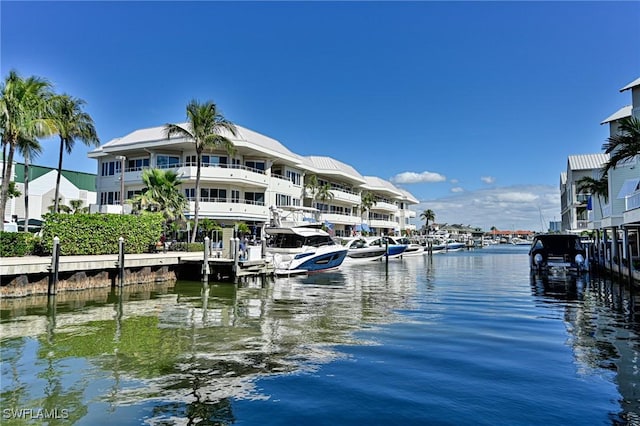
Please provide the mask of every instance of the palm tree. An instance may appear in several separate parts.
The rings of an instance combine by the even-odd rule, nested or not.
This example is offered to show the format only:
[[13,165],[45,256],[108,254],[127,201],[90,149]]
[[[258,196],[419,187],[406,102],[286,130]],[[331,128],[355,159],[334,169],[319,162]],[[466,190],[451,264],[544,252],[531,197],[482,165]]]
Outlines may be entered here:
[[25,221],[24,232],[28,232],[29,216],[29,192],[30,170],[30,161],[32,157],[36,157],[43,151],[38,141],[34,139],[20,137],[16,148],[23,157],[24,159],[24,191],[25,195],[24,197]]
[[183,124],[165,124],[165,131],[168,139],[172,136],[181,136],[194,142],[197,159],[197,166],[195,186],[194,227],[190,242],[195,242],[197,232],[199,213],[201,164],[202,153],[206,149],[219,149],[224,148],[230,156],[235,150],[233,144],[227,137],[220,135],[220,131],[226,131],[235,137],[236,133],[236,128],[234,124],[226,119],[217,108],[216,104],[211,101],[200,103],[196,100],[191,100],[186,108],[187,116],[187,123]]
[[595,179],[591,177],[587,176],[583,177],[576,182],[577,188],[578,193],[588,193],[598,198],[600,211],[602,217],[602,203],[599,201],[601,196],[605,203],[608,201],[608,176],[605,172],[599,179]]
[[84,203],[83,200],[79,199],[74,199],[76,200],[70,200],[69,202],[72,213],[75,214],[81,213],[86,211],[88,207],[82,207],[83,203]]
[[40,136],[52,133],[49,122],[45,119],[46,115],[47,101],[52,96],[51,85],[48,81],[34,76],[23,79],[14,71],[10,71],[0,88],[0,132],[2,137],[3,153],[8,146],[8,155],[2,159],[7,163],[3,170],[2,182],[0,192],[0,218],[4,218],[8,196],[8,191],[15,151],[21,139],[32,140]]
[[58,213],[58,202],[63,158],[63,154],[65,150],[69,155],[73,150],[76,140],[79,140],[88,146],[92,145],[97,146],[99,141],[93,120],[90,115],[81,109],[85,104],[84,100],[64,94],[56,96],[52,99],[52,121],[60,138],[59,156],[58,160],[57,175],[54,200],[56,200],[54,211]]
[[318,180],[317,175],[313,174],[312,174],[305,177],[305,181],[304,188],[309,190],[312,199],[315,200],[316,198],[316,194],[319,187],[320,186]]
[[372,207],[377,203],[375,195],[370,192],[366,191],[361,194],[361,208],[363,212],[365,212],[369,213]]
[[435,219],[435,213],[430,209],[426,209],[428,210],[424,210],[421,214],[419,218],[426,221],[425,225],[425,229],[426,229],[428,234],[428,229],[429,221],[434,221]]
[[640,154],[640,119],[632,116],[623,118],[619,121],[619,125],[617,133],[609,137],[602,147],[605,153],[610,154],[609,161],[603,166],[602,173],[605,174],[611,169],[627,161],[631,160],[636,156]]
[[161,212],[167,221],[184,218],[184,210],[187,204],[186,198],[179,188],[182,183],[179,179],[176,173],[171,170],[155,169],[145,169],[142,174],[142,179],[145,186],[141,194],[135,197],[133,201],[139,204],[142,210],[150,211]]

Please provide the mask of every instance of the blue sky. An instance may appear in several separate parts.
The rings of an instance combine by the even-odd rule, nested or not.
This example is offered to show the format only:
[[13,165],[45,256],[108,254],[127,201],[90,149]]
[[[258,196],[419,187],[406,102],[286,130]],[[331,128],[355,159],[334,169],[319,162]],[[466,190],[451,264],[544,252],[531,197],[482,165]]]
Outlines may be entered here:
[[[552,219],[560,220],[559,179],[569,155],[599,152],[609,130],[599,122],[631,101],[629,93],[618,90],[640,75],[640,2],[154,2],[1,2],[1,78],[14,68],[23,76],[36,75],[50,79],[56,90],[84,99],[103,143],[137,129],[185,120],[185,106],[191,98],[215,101],[230,121],[275,138],[300,155],[328,155],[351,165],[364,175],[376,175],[410,191],[421,201],[416,210],[433,209],[438,223],[460,223],[487,228],[542,230]],[[86,157],[87,149],[80,145],[74,154],[64,158],[64,168],[96,173],[96,162]],[[44,153],[35,163],[56,166],[57,141],[43,141]]]

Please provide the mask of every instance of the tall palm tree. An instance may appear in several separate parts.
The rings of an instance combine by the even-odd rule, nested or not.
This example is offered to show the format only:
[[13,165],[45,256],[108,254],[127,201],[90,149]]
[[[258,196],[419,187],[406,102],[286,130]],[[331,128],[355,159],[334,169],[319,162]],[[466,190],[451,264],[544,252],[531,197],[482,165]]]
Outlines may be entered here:
[[[370,192],[366,191],[361,194],[361,203],[360,205],[363,212],[369,213],[372,207],[377,203],[375,195]],[[367,216],[368,218],[368,213]]]
[[187,116],[187,123],[183,124],[165,124],[165,132],[168,139],[172,136],[180,136],[190,140],[195,144],[197,163],[195,187],[194,226],[191,238],[191,242],[195,242],[197,232],[199,213],[201,163],[202,152],[206,149],[219,149],[224,148],[229,155],[232,155],[235,150],[233,143],[226,137],[220,134],[223,130],[235,136],[237,131],[235,125],[224,117],[214,102],[210,101],[202,103],[196,100],[191,100],[186,108]]
[[640,154],[640,119],[631,116],[620,119],[618,130],[616,134],[609,137],[602,147],[606,154],[610,154],[609,161],[604,165],[602,170],[604,175],[612,168],[632,159],[636,156]]
[[60,184],[63,159],[63,154],[65,150],[69,155],[73,150],[76,140],[79,140],[88,146],[92,145],[97,146],[99,142],[93,119],[90,115],[82,110],[83,106],[86,104],[84,100],[64,94],[56,96],[52,99],[52,121],[60,138],[60,142],[55,193],[54,199],[56,200],[54,211],[58,213],[58,205]]
[[2,138],[3,152],[8,146],[8,155],[2,159],[6,162],[3,172],[2,183],[0,189],[0,221],[4,228],[4,218],[8,196],[8,191],[15,151],[21,138],[31,140],[51,133],[51,127],[46,118],[48,100],[52,97],[51,85],[48,81],[34,76],[24,79],[18,75],[16,71],[10,71],[0,87],[0,131]]
[[428,229],[429,221],[434,221],[435,219],[435,214],[431,209],[427,209],[422,212],[420,216],[420,219],[425,220],[425,228],[428,234]]
[[602,217],[602,204],[600,201],[601,197],[605,203],[608,201],[608,176],[605,172],[599,179],[595,179],[591,177],[587,176],[583,177],[576,182],[576,188],[579,193],[588,193],[598,198],[600,211]]
[[142,174],[142,180],[145,185],[141,194],[135,197],[133,201],[139,204],[142,209],[148,211],[161,212],[167,221],[184,218],[184,210],[187,204],[186,197],[180,190],[181,181],[176,173],[171,170],[155,169],[145,169]]
[[24,138],[20,137],[16,149],[24,157],[24,207],[25,213],[24,224],[24,232],[28,232],[29,216],[29,192],[30,170],[30,163],[31,159],[36,157],[43,151],[39,142],[35,139]]

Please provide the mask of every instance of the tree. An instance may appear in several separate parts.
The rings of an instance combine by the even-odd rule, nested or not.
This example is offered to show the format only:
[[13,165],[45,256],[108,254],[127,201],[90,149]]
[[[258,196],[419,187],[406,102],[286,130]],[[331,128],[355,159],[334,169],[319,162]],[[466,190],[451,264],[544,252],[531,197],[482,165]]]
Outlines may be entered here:
[[427,209],[422,212],[420,216],[420,219],[425,220],[425,228],[428,234],[428,229],[429,221],[434,221],[435,219],[435,214],[431,209]]
[[24,159],[24,188],[25,194],[24,199],[25,221],[24,232],[28,232],[29,214],[29,192],[30,170],[30,161],[32,157],[36,157],[41,153],[42,149],[39,143],[35,138],[33,139],[20,137],[16,148],[23,157]]
[[606,175],[610,169],[630,160],[640,154],[640,119],[632,116],[623,118],[619,121],[619,125],[617,133],[609,137],[602,147],[606,154],[610,154],[609,160],[603,167],[602,174]]
[[17,188],[14,180],[9,183],[8,194],[9,199],[20,197],[22,194]]
[[377,203],[375,195],[370,192],[366,191],[361,194],[361,208],[363,212],[369,213],[372,207]]
[[162,213],[166,221],[184,218],[184,210],[187,205],[186,197],[179,188],[182,183],[175,172],[171,170],[155,169],[145,169],[142,174],[142,179],[145,186],[141,194],[136,196],[132,201],[139,204],[142,210]]
[[33,140],[38,137],[52,133],[50,123],[46,120],[48,101],[52,97],[51,85],[48,81],[34,76],[23,79],[14,71],[10,71],[0,88],[0,130],[4,153],[8,146],[8,155],[3,158],[5,162],[0,190],[0,220],[3,224],[7,202],[9,198],[8,191],[15,151],[20,140]]
[[599,179],[595,179],[591,177],[587,176],[583,177],[576,182],[576,186],[578,193],[585,193],[585,192],[597,197],[601,215],[602,217],[602,204],[600,201],[601,197],[605,203],[608,201],[608,176],[605,172]]
[[83,111],[82,108],[85,104],[84,100],[64,94],[56,96],[52,99],[52,122],[60,139],[60,143],[55,192],[55,198],[56,202],[54,210],[58,212],[58,206],[59,192],[64,151],[70,154],[73,150],[76,140],[82,141],[87,146],[93,145],[97,146],[99,141],[93,120],[90,115]]
[[71,210],[73,214],[83,213],[88,211],[88,207],[82,207],[83,203],[84,203],[83,200],[79,199],[74,199],[76,200],[70,200],[69,202]]
[[224,117],[218,109],[215,103],[208,101],[204,103],[200,103],[196,100],[191,100],[186,108],[187,118],[187,123],[183,124],[165,124],[165,132],[168,139],[172,136],[180,136],[190,140],[195,144],[196,156],[197,161],[196,168],[194,222],[193,233],[191,237],[191,242],[195,242],[197,232],[199,213],[201,163],[202,152],[206,149],[225,149],[228,154],[232,156],[235,149],[233,143],[226,137],[220,134],[221,131],[226,131],[235,136],[237,131],[235,125]]

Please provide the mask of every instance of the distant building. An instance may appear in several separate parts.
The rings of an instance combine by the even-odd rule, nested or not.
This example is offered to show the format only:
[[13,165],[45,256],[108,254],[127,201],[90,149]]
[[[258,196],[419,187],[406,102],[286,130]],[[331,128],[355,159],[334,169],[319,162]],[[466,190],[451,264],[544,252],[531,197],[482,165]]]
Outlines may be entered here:
[[[568,156],[566,172],[561,173],[560,181],[561,203],[561,232],[580,233],[589,229],[589,211],[593,211],[593,205],[598,203],[598,213],[600,200],[595,196],[585,191],[579,191],[579,186],[578,181],[584,177],[588,177],[598,180],[600,177],[600,171],[602,167],[609,159],[609,154],[598,153],[596,154],[574,155]],[[591,209],[589,209],[589,203],[591,203]]]
[[562,230],[562,222],[560,221],[550,221],[549,224],[549,231],[552,232],[561,232]]
[[[55,191],[57,175],[57,169],[45,166],[29,165],[29,218],[41,220],[43,215],[49,212],[49,207],[54,204]],[[60,204],[69,206],[71,200],[81,200],[84,208],[96,202],[96,174],[66,170],[62,170],[59,193]],[[24,163],[13,162],[13,179],[17,190],[21,192],[21,196],[8,200],[6,207],[4,221],[10,221],[21,220],[25,218],[25,168]]]

